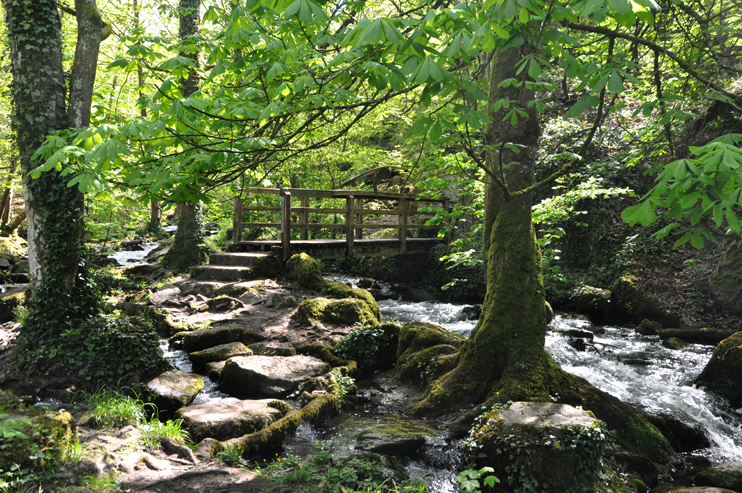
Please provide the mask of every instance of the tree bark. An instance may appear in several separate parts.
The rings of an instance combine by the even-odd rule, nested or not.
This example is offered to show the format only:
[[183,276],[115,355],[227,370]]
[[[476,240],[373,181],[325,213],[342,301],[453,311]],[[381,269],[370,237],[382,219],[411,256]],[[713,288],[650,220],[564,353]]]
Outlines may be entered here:
[[147,230],[152,233],[156,233],[160,232],[161,228],[161,209],[160,204],[158,200],[151,200],[150,219]]
[[92,98],[97,67],[99,50],[101,41],[103,24],[95,0],[75,0],[78,33],[74,60],[70,78],[70,89],[69,112],[71,124],[75,128],[81,128],[89,125],[92,105]]
[[[415,411],[424,414],[442,412],[454,406],[481,402],[500,394],[507,399],[530,399],[545,400],[554,379],[553,373],[559,370],[544,349],[547,320],[539,250],[531,217],[532,195],[528,194],[507,199],[501,188],[489,177],[486,184],[484,237],[487,274],[487,291],[480,320],[466,343],[456,356],[456,367],[431,385],[424,400],[415,406]],[[520,107],[525,109],[527,102],[535,98],[532,91],[515,87],[500,88],[499,84],[507,78],[519,79],[515,67],[531,50],[530,45],[496,52],[490,66],[490,99],[489,112],[494,121],[485,130],[485,144],[496,148],[486,152],[487,168],[505,183],[510,191],[516,191],[533,183],[539,128],[535,112],[530,111],[513,126],[503,110],[492,112],[492,103],[503,98],[520,102]],[[516,154],[500,145],[504,141],[520,146],[521,152]]]
[[[178,229],[173,240],[173,245],[164,258],[163,263],[170,268],[180,271],[203,262],[206,258],[202,246],[203,239],[201,230],[200,211],[198,204],[191,202],[178,203],[179,218],[178,223]],[[189,42],[199,31],[199,16],[200,0],[180,0],[178,9],[179,15],[179,36],[181,44],[180,56],[192,59],[194,64],[198,65],[198,51],[188,48]],[[195,70],[190,69],[186,78],[181,79],[181,93],[186,99],[198,90],[198,80]]]
[[2,210],[0,214],[0,222],[3,226],[8,224],[10,219],[10,215],[13,198],[13,178],[17,171],[18,161],[14,158],[12,161],[10,172],[6,181],[6,187],[0,202]]

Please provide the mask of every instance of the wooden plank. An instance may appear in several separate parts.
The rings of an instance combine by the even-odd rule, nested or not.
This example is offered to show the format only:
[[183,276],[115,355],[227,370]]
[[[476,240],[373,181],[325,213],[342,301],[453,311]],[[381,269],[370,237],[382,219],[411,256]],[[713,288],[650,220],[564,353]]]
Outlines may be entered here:
[[290,188],[286,190],[292,195],[296,197],[323,198],[334,198],[335,196],[331,190],[320,190],[308,189]]
[[346,236],[346,257],[354,257],[354,241],[355,237],[354,220],[354,204],[355,198],[351,195],[346,198],[346,212],[345,216]]
[[242,224],[243,228],[281,228],[281,222],[246,222]]
[[367,229],[396,229],[401,228],[399,224],[374,223],[373,223],[365,223],[362,225],[356,225],[356,228]]
[[248,211],[267,211],[278,212],[282,209],[280,207],[258,206],[247,206],[249,207],[244,207],[243,210]]
[[[346,208],[329,208],[307,207],[292,207],[292,212],[305,213],[332,213],[343,214],[346,212]],[[307,199],[307,198],[302,197],[302,200]]]
[[243,203],[242,198],[238,196],[233,199],[234,208],[233,229],[233,242],[236,243],[242,240]]
[[281,190],[281,243],[283,251],[283,260],[286,261],[290,258],[291,254],[290,246],[291,236],[291,194],[286,190]]
[[407,223],[408,219],[407,212],[407,199],[401,198],[399,204],[400,213],[399,218],[399,253],[400,255],[404,254],[406,250],[407,232]]
[[308,240],[308,230],[305,226],[308,224],[309,214],[308,210],[310,197],[301,197],[300,199],[301,207],[293,209],[298,211],[301,225],[300,232],[300,240]]
[[301,229],[302,227],[306,228],[310,230],[325,229],[338,229],[345,230],[347,225],[343,223],[335,224],[311,223],[305,225],[299,224],[295,224],[291,223],[291,229]]
[[280,195],[280,189],[268,188],[248,188],[242,190],[243,193],[248,194],[265,194]]
[[[353,212],[356,214],[355,218],[356,224],[360,225],[364,223],[363,216],[363,198],[357,198],[355,202],[355,207]],[[355,230],[355,238],[361,240],[363,235],[363,231],[362,228],[357,227]]]

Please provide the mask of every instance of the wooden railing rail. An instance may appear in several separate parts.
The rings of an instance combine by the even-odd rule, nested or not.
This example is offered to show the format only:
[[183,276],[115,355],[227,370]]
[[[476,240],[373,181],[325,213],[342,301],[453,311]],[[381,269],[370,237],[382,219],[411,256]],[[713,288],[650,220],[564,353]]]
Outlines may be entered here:
[[[244,228],[279,228],[284,261],[291,256],[291,229],[300,230],[300,240],[307,240],[309,230],[322,229],[332,229],[345,230],[346,255],[352,258],[354,251],[354,241],[363,238],[363,229],[399,229],[399,254],[404,254],[406,250],[407,233],[409,229],[440,228],[440,226],[430,226],[409,223],[411,216],[429,215],[433,214],[409,208],[411,203],[422,202],[441,205],[444,210],[448,210],[448,201],[444,199],[436,199],[424,198],[409,194],[353,190],[319,190],[287,188],[283,189],[261,188],[243,189],[240,196],[234,198],[234,243],[241,241]],[[248,194],[255,195],[278,195],[280,199],[280,206],[245,206],[243,197]],[[344,217],[343,224],[309,223],[309,213],[314,214],[338,214]],[[246,212],[280,213],[280,222],[266,221],[244,222],[244,216]],[[379,210],[364,208],[364,202],[373,200],[396,201],[398,206],[392,210]],[[345,207],[310,207],[310,199],[345,199]],[[397,224],[365,222],[364,215],[399,216]],[[292,206],[292,198],[299,198],[299,207]],[[292,213],[298,218],[298,222],[292,222]]]

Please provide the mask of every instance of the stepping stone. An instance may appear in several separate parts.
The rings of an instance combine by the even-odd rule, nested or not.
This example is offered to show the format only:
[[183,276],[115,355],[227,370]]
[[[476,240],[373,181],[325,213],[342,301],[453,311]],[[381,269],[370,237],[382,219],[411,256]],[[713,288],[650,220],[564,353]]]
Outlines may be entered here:
[[153,396],[154,403],[162,416],[166,417],[179,408],[188,405],[204,387],[204,381],[202,377],[195,375],[178,371],[167,371],[147,383],[146,387]]
[[706,470],[699,473],[693,478],[694,483],[700,486],[710,486],[718,488],[724,488],[735,491],[742,491],[742,461],[725,463]]
[[231,394],[249,397],[282,397],[287,396],[299,389],[300,385],[306,380],[329,372],[330,366],[317,358],[301,355],[294,356],[252,356],[248,357],[240,356],[228,359],[221,374],[219,383],[220,389]]
[[206,438],[214,438],[218,440],[226,440],[257,432],[277,420],[283,417],[282,411],[268,405],[276,401],[271,399],[259,400],[242,400],[232,397],[222,398],[179,409],[176,415],[181,418],[193,441],[197,443]]
[[194,332],[190,332],[184,335],[183,340],[184,347],[189,353],[199,351],[220,345],[236,342],[241,342],[247,344],[258,342],[264,340],[264,337],[243,326],[235,325],[228,325],[199,330]]
[[200,351],[190,353],[190,358],[195,371],[201,372],[207,363],[218,361],[225,361],[230,358],[236,356],[251,356],[253,351],[240,342],[234,342],[216,346]]

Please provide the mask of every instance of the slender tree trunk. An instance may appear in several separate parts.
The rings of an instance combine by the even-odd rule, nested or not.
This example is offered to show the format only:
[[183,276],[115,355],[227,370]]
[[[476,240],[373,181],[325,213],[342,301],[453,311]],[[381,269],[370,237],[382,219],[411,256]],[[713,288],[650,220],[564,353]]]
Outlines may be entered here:
[[161,209],[160,204],[158,200],[151,200],[150,215],[150,219],[147,230],[153,233],[158,233],[161,229]]
[[0,216],[0,223],[3,225],[7,225],[10,219],[10,215],[13,198],[13,178],[17,171],[18,164],[17,159],[12,159],[11,169],[6,182],[6,187],[1,200],[0,201],[2,209]]
[[[178,223],[178,229],[173,240],[173,245],[164,258],[163,263],[170,268],[178,270],[184,270],[205,260],[205,253],[202,248],[203,239],[201,230],[200,211],[198,204],[191,202],[178,203],[179,218]],[[181,56],[189,58],[197,65],[198,61],[198,50],[191,47],[193,39],[199,33],[199,16],[200,0],[180,0],[179,7],[179,36],[181,44]],[[198,90],[198,80],[195,70],[190,69],[186,78],[181,79],[181,92],[186,99]]]
[[[500,393],[510,399],[545,399],[557,368],[544,348],[547,321],[539,251],[531,216],[532,196],[528,194],[506,199],[501,188],[489,178],[486,185],[484,241],[487,270],[487,291],[480,319],[469,339],[456,356],[456,367],[432,384],[425,399],[417,405],[416,411],[422,413],[439,412],[463,404],[481,402]],[[485,130],[485,143],[493,147],[505,141],[521,146],[521,152],[516,154],[506,149],[487,151],[487,168],[506,183],[510,191],[517,191],[533,183],[539,129],[535,113],[531,112],[514,127],[501,111],[492,115],[494,120]],[[520,101],[521,107],[534,98],[533,91],[514,87],[500,88],[499,83],[508,78],[518,79],[514,67],[531,49],[527,44],[517,48],[497,52],[492,59],[490,70],[490,114],[493,102],[503,98]]]

